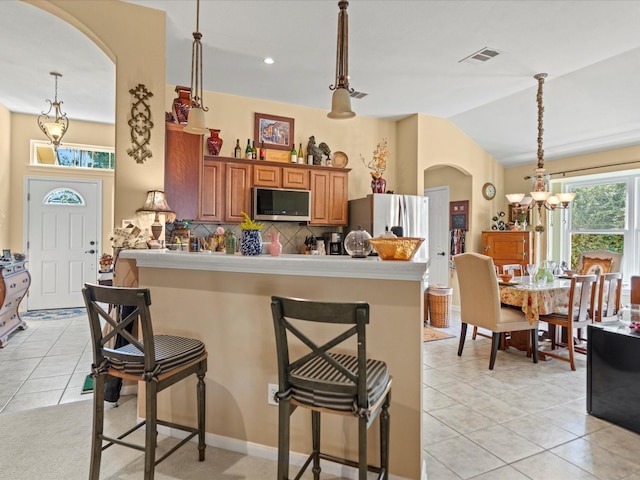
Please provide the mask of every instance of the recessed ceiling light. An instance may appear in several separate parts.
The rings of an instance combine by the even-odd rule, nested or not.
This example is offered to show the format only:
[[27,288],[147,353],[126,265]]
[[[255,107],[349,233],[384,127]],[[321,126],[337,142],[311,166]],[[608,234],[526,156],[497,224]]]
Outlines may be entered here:
[[265,57],[267,58],[263,58],[265,59],[263,60],[265,64],[269,64],[269,65],[274,63],[274,62],[273,58],[269,57]]

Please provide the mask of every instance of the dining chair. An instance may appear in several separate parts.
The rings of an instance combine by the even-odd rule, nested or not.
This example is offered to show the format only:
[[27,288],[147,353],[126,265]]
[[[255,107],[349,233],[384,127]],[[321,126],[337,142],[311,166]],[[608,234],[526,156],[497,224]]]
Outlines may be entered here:
[[[93,401],[93,428],[91,444],[90,480],[99,480],[102,451],[115,444],[139,450],[144,452],[144,479],[150,480],[154,478],[155,466],[197,435],[199,460],[203,462],[205,454],[205,388],[204,377],[207,370],[207,353],[204,344],[198,340],[168,335],[154,335],[150,311],[151,300],[149,289],[140,288],[114,287],[85,284],[82,291],[89,319],[93,352],[92,376],[94,380]],[[118,437],[104,435],[104,384],[107,376],[131,380],[145,383],[145,419]],[[197,376],[196,395],[197,427],[191,427],[157,419],[157,396],[159,392],[194,374]],[[186,436],[156,460],[157,436],[158,425],[186,432]],[[146,428],[144,445],[122,440],[142,426]],[[119,348],[109,348],[110,340],[117,335],[124,337],[129,343]],[[142,338],[138,339],[126,329],[138,320]],[[101,320],[112,328],[107,333],[103,333]]]
[[[596,275],[574,275],[571,279],[567,314],[557,313],[539,316],[539,320],[548,324],[551,343],[551,350],[545,350],[543,354],[569,363],[572,371],[576,371],[574,356],[575,351],[586,354],[586,348],[574,345],[573,331],[578,329],[585,328],[593,322],[596,291]],[[560,342],[556,337],[556,326],[566,330],[566,342]],[[566,349],[567,355],[562,354]]]
[[[320,460],[326,460],[358,468],[358,480],[366,480],[368,471],[378,473],[377,479],[389,479],[389,443],[391,378],[385,362],[367,358],[366,327],[369,322],[369,306],[366,302],[344,303],[319,302],[301,299],[273,296],[271,306],[275,331],[279,386],[276,396],[279,408],[277,480],[289,479],[290,417],[297,407],[311,410],[312,451],[295,478],[299,479],[312,461],[313,479],[318,480],[321,471]],[[356,417],[358,421],[358,461],[338,457],[321,452],[320,443],[321,412]],[[369,465],[367,457],[367,430],[380,414],[380,467]],[[356,354],[352,355],[344,352],[346,340],[356,344]],[[324,334],[316,332],[318,324],[330,324]],[[326,333],[329,329],[333,334],[341,332],[328,340]]]
[[458,278],[460,301],[461,331],[458,352],[458,356],[462,356],[468,324],[492,331],[492,342],[489,369],[493,370],[498,350],[503,334],[507,332],[526,330],[530,331],[531,339],[533,362],[538,364],[538,337],[537,333],[538,321],[529,322],[522,311],[516,308],[502,307],[500,300],[499,289],[492,258],[487,256],[471,252],[453,256]]
[[631,276],[630,281],[630,304],[640,304],[640,276],[634,275],[636,276]]
[[509,274],[512,276],[522,276],[523,274],[523,268],[521,264],[506,264],[502,266],[503,272],[503,274]]
[[623,274],[620,272],[615,272],[611,273],[604,273],[600,275],[597,281],[598,289],[595,321],[600,322],[608,320],[616,320],[620,306]]
[[576,269],[577,273],[583,275],[599,273],[621,272],[622,268],[623,254],[607,250],[594,250],[592,251],[584,251],[579,257]]

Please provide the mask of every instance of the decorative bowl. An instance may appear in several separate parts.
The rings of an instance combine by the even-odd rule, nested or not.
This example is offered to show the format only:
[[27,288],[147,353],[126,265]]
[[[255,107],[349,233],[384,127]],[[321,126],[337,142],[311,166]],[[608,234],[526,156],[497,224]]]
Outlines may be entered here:
[[505,283],[509,283],[513,280],[513,276],[509,274],[503,274],[499,275],[501,281]]
[[380,238],[371,238],[369,241],[382,260],[399,260],[406,261],[411,260],[424,241],[423,238],[402,237],[394,238],[378,237]]

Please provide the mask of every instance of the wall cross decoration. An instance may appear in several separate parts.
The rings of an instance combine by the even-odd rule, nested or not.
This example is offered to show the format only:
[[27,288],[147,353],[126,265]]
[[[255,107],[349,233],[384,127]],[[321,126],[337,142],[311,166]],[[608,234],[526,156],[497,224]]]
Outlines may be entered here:
[[128,123],[131,129],[131,135],[132,147],[127,150],[128,155],[135,159],[137,163],[143,163],[146,159],[151,157],[152,153],[148,147],[151,135],[151,130],[154,125],[151,119],[151,112],[148,99],[152,97],[153,93],[147,90],[144,85],[138,84],[136,88],[130,89],[129,92],[134,98],[131,109],[131,116]]

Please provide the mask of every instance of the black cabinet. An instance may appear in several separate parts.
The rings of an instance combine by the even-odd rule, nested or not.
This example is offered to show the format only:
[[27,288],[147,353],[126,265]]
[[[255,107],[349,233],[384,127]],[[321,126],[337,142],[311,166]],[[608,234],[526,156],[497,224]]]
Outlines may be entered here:
[[587,409],[588,413],[640,434],[640,335],[631,332],[627,325],[611,326],[589,325],[588,330],[587,371]]

